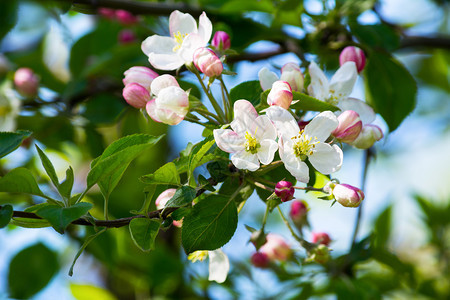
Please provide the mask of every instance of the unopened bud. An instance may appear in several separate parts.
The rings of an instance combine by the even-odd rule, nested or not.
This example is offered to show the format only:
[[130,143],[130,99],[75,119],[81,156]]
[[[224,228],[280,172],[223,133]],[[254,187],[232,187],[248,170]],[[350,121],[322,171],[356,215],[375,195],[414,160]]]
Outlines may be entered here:
[[292,255],[292,250],[282,237],[278,235],[274,234],[269,234],[266,236],[267,242],[258,250],[262,253],[266,254],[269,260],[274,260],[285,261],[289,259]]
[[137,83],[130,83],[125,86],[122,94],[127,103],[132,106],[139,109],[144,108],[149,100],[151,99],[149,91],[144,87],[141,85]]
[[176,78],[171,75],[167,74],[166,74],[159,76],[152,81],[150,86],[152,94],[156,95],[157,96],[160,92],[162,90],[170,86],[179,87],[179,85],[176,79]]
[[117,19],[121,24],[126,25],[131,25],[137,23],[138,19],[136,16],[129,12],[125,10],[119,10],[121,9],[117,10],[116,9],[115,14]]
[[332,193],[337,202],[338,202],[345,207],[355,207],[359,206],[361,202],[364,198],[364,195],[363,191],[356,187],[346,184],[336,184],[336,185],[333,189]]
[[282,67],[280,80],[288,82],[292,90],[297,91],[302,91],[304,86],[304,77],[302,72],[300,68],[297,64],[293,63],[287,63]]
[[259,250],[263,244],[264,245],[267,242],[266,235],[263,231],[259,230],[258,231],[254,231],[251,235],[250,241],[252,242],[256,249],[257,250]]
[[330,257],[329,248],[326,246],[322,244],[321,244],[311,251],[309,256],[308,261],[314,261],[320,264],[324,264],[328,261]]
[[125,30],[121,30],[118,35],[118,39],[119,43],[124,44],[130,43],[136,40],[136,37],[133,31],[128,29],[123,29]]
[[[158,91],[157,97],[149,101],[146,106],[146,110],[148,114],[153,120],[157,122],[161,122],[170,125],[176,125],[180,123],[188,112],[189,102],[187,93],[178,86],[169,86]],[[152,92],[153,90],[153,82],[152,84]]]
[[214,36],[212,40],[212,46],[220,50],[226,50],[230,48],[231,46],[231,41],[229,36],[226,32],[222,31],[217,31]]
[[[159,209],[163,209],[167,203],[174,195],[176,191],[176,189],[172,188],[166,190],[159,195],[155,201],[156,208]],[[182,225],[182,220],[176,221],[178,220],[174,220],[173,223],[173,225],[177,227],[181,227]]]
[[214,52],[209,49],[205,47],[201,47],[194,52],[193,61],[197,69],[209,77],[215,77],[220,76],[223,70],[223,64]]
[[286,202],[291,200],[295,197],[293,197],[295,190],[291,182],[287,181],[279,181],[276,185],[275,190],[275,194],[280,198],[282,202]]
[[340,65],[342,66],[345,62],[349,61],[353,61],[356,65],[358,73],[359,73],[364,69],[366,62],[366,58],[364,53],[360,48],[352,46],[347,46],[349,47],[344,48],[341,53],[339,59]]
[[272,86],[272,88],[268,95],[267,99],[267,103],[270,105],[274,105],[279,106],[285,109],[288,109],[291,104],[293,97],[292,90],[289,84],[285,81],[275,81]]
[[255,266],[259,268],[267,268],[269,265],[270,261],[268,257],[265,253],[257,252],[255,252],[251,257],[251,263]]
[[367,149],[374,145],[375,142],[381,140],[384,136],[382,131],[380,127],[370,124],[368,124],[363,126],[360,133],[356,139],[351,143],[351,145],[359,149]]
[[330,244],[331,240],[330,236],[327,233],[323,232],[313,232],[312,235],[312,242],[317,244],[321,244],[327,246]]
[[137,83],[141,85],[146,88],[150,93],[152,89],[150,89],[152,81],[159,76],[157,73],[150,69],[146,67],[140,66],[134,66],[124,72],[125,77],[123,80],[124,85],[126,85],[130,83]]
[[35,73],[29,68],[20,68],[15,72],[14,79],[14,83],[17,90],[20,94],[26,97],[32,97],[36,95],[38,90],[39,84],[39,79]]
[[362,122],[360,118],[359,114],[352,110],[347,110],[338,116],[338,120],[339,124],[337,128],[331,133],[335,138],[341,142],[347,143],[351,143],[357,138],[361,131],[362,127]]
[[116,14],[116,13],[114,9],[106,8],[107,7],[102,7],[98,9],[99,16],[100,15],[108,19],[114,19]]
[[296,226],[302,226],[306,224],[307,224],[307,206],[305,202],[303,201],[297,201],[299,200],[291,202],[291,207],[289,215]]

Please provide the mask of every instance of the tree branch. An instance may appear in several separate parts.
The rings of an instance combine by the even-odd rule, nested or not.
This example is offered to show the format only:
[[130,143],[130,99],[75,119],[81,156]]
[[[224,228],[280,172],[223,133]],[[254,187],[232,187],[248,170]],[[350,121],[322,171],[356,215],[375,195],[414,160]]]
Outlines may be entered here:
[[400,48],[411,48],[416,47],[435,48],[450,49],[450,36],[446,35],[442,35],[438,36],[431,37],[417,36],[405,36],[401,41]]

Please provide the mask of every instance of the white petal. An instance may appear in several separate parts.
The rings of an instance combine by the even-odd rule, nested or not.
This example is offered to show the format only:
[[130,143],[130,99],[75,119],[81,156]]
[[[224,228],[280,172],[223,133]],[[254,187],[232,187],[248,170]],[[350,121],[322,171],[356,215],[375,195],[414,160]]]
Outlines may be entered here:
[[179,32],[183,35],[184,34],[188,34],[193,32],[197,32],[197,24],[195,20],[190,14],[186,13],[181,13],[180,11],[176,10],[171,13],[171,14],[169,18],[169,28],[171,37],[172,37]]
[[158,96],[156,99],[156,104],[158,108],[168,109],[173,111],[180,115],[187,115],[189,103],[187,94],[184,90],[177,86],[170,86],[160,90]]
[[256,154],[252,154],[251,152],[244,151],[240,151],[231,156],[231,160],[235,167],[239,169],[245,169],[251,171],[256,171],[259,167],[260,166],[259,162],[258,157]]
[[229,129],[214,129],[213,132],[214,138],[218,147],[222,150],[229,153],[233,153],[241,151],[244,151],[244,147],[245,139],[241,136],[238,135],[233,131]]
[[178,52],[180,56],[185,62],[189,62],[193,61],[194,52],[199,48],[206,46],[206,44],[203,39],[199,34],[193,33],[191,34],[190,34],[184,39],[182,44]]
[[259,140],[268,139],[275,140],[277,137],[277,132],[275,127],[269,118],[265,115],[261,116],[258,116],[252,125],[250,129],[254,133],[256,138]]
[[318,143],[315,147],[311,156],[309,156],[309,160],[314,167],[318,171],[324,174],[329,174],[335,172],[339,170],[342,164],[343,160],[343,154],[341,149],[336,145],[331,146],[326,143]]
[[304,133],[306,135],[309,137],[316,137],[318,141],[322,142],[326,140],[330,135],[333,130],[336,129],[339,123],[336,116],[330,111],[326,111],[321,113],[314,118],[312,120],[309,124],[305,126]]
[[252,126],[254,122],[258,116],[258,114],[256,110],[250,102],[246,100],[239,100],[234,103],[234,120],[230,123],[231,127],[235,132],[239,134],[243,133]]
[[153,35],[144,40],[141,46],[142,51],[149,57],[149,61],[155,68],[163,70],[174,70],[178,68],[184,64],[184,62],[173,49],[177,44],[172,38]]
[[269,139],[265,139],[260,142],[260,146],[261,146],[258,150],[257,155],[261,163],[266,165],[267,164],[271,163],[273,161],[275,152],[278,150],[278,143],[273,140]]
[[199,24],[198,33],[202,38],[205,45],[208,43],[211,37],[212,33],[212,24],[205,12],[203,12],[200,17],[199,20]]
[[157,122],[161,122],[161,121],[158,116],[156,112],[157,108],[156,104],[154,99],[148,101],[146,105],[146,110],[148,114],[153,120]]
[[309,71],[311,79],[311,83],[308,87],[308,91],[310,95],[320,100],[324,101],[328,98],[329,94],[329,85],[328,80],[325,75],[323,71],[319,68],[315,62],[311,62],[309,66]]
[[298,181],[307,183],[309,180],[309,169],[305,162],[302,161],[298,158],[297,158],[293,152],[284,151],[283,158],[283,160],[285,167]]
[[230,266],[229,261],[227,255],[220,249],[208,252],[209,258],[209,276],[208,281],[215,281],[219,283],[223,283],[226,279]]
[[269,71],[266,67],[263,67],[258,73],[259,80],[262,88],[264,91],[272,88],[272,84],[276,81],[278,80],[278,76],[273,72]]
[[333,76],[331,79],[329,88],[332,93],[339,99],[347,97],[352,91],[358,75],[356,66],[354,62],[348,61],[341,66]]
[[365,102],[361,100],[354,98],[349,97],[349,98],[342,99],[339,103],[338,106],[342,111],[348,110],[352,110],[358,113],[363,124],[368,124],[372,123],[375,119],[376,115],[372,107],[370,106]]
[[289,111],[278,106],[272,106],[266,109],[266,114],[269,118],[274,124],[278,132],[278,134],[288,139],[294,136],[298,135],[300,130],[298,124],[294,118]]

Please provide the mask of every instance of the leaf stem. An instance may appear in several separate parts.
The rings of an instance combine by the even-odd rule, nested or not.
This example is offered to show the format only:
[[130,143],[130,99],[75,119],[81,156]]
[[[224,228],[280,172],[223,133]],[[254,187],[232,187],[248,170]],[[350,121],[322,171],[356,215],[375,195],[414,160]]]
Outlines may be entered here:
[[279,206],[277,206],[278,211],[283,221],[289,230],[292,235],[301,245],[304,248],[309,252],[311,250],[315,247],[314,244],[308,242],[299,236],[297,234],[292,227],[287,219],[286,219]]
[[231,121],[233,117],[233,109],[230,96],[227,88],[223,80],[222,76],[221,76],[218,78],[221,84],[222,90],[225,93],[227,101],[226,100],[228,109],[226,109],[228,121],[231,122]]

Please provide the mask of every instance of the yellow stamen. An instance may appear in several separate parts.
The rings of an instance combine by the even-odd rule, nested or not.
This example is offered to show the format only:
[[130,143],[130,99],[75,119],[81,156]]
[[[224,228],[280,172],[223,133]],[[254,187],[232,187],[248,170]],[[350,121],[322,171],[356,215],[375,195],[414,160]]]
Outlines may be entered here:
[[317,141],[317,137],[310,137],[304,134],[304,130],[301,130],[298,136],[291,137],[293,138],[291,139],[296,140],[293,146],[294,154],[302,160],[304,160],[309,156],[313,155],[316,144],[320,143],[321,142]]
[[197,261],[204,261],[208,256],[208,251],[196,251],[188,255],[188,260],[192,261],[193,263]]
[[174,33],[174,39],[177,44],[173,49],[173,52],[175,52],[179,50],[180,49],[185,37],[188,35],[187,33],[183,34],[182,35],[180,31],[176,32],[178,33]]
[[[247,131],[245,134],[245,137],[246,141],[244,145],[245,149],[247,152],[251,152],[252,154],[256,154],[258,150],[257,149],[261,147],[257,139],[253,136]],[[256,129],[255,132],[256,134]]]

